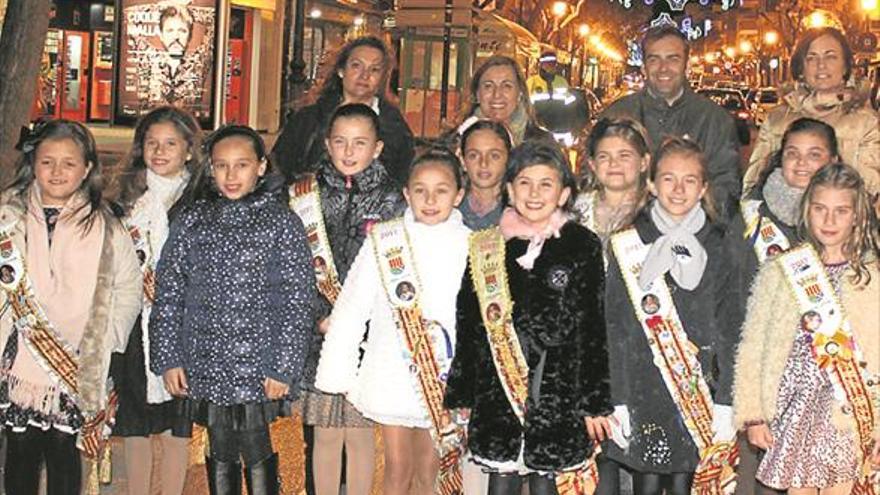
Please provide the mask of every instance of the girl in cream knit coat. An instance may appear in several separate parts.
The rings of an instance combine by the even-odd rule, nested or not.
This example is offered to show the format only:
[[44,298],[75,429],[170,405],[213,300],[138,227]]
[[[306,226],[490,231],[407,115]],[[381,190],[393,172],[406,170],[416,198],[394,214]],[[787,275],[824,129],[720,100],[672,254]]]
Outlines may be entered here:
[[[852,483],[858,479],[861,456],[857,452],[857,437],[852,416],[846,415],[832,394],[832,383],[816,363],[812,354],[811,334],[801,328],[802,312],[778,257],[763,265],[754,283],[736,362],[734,389],[734,419],[737,427],[746,429],[751,444],[766,451],[758,471],[758,480],[765,485],[795,493],[848,493]],[[813,177],[802,204],[802,227],[808,239],[818,251],[849,321],[855,338],[868,364],[868,392],[877,410],[880,406],[880,295],[880,276],[877,259],[876,220],[872,218],[863,181],[851,167],[838,164],[828,166]],[[870,460],[876,467],[880,460],[880,422],[875,419],[873,431],[874,446]]]

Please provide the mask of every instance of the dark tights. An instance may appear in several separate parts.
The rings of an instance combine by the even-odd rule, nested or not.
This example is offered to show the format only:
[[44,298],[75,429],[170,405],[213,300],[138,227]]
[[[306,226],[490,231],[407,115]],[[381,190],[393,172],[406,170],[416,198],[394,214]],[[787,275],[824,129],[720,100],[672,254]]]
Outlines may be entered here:
[[75,444],[76,436],[51,429],[44,431],[38,428],[28,427],[22,432],[7,431],[7,448],[4,479],[6,493],[20,495],[36,495],[40,478],[40,468],[45,460],[47,471],[47,495],[76,495],[80,494],[81,476],[81,467],[80,454]]
[[691,487],[693,479],[693,473],[679,473],[665,474],[633,472],[633,481],[634,495],[661,495],[665,489],[667,495],[689,495],[691,491]]
[[620,475],[621,465],[615,461],[601,454],[597,458],[597,464],[599,481],[594,495],[617,495],[621,492],[620,479]]
[[268,428],[238,431],[219,427],[208,427],[211,459],[214,461],[228,463],[237,463],[241,457],[246,467],[252,466],[273,455]]
[[503,495],[518,494],[521,492],[523,481],[528,480],[529,491],[530,495],[558,495],[554,479],[549,477],[536,474],[525,476],[514,474],[507,475],[503,474],[493,473],[489,475],[488,495]]

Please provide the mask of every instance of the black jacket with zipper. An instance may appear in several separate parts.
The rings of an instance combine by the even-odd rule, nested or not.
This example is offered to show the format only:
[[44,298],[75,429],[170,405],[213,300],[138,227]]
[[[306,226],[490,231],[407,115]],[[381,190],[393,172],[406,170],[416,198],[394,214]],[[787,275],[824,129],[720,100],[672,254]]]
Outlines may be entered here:
[[[321,160],[316,168],[323,218],[335,266],[340,278],[340,283],[344,282],[350,267],[359,251],[371,226],[376,223],[402,215],[405,204],[399,189],[389,177],[384,167],[377,159],[364,170],[352,176],[344,176],[327,160]],[[304,371],[303,386],[314,390],[314,379],[323,339],[316,329]],[[317,322],[328,316],[333,308],[322,295],[317,294]]]

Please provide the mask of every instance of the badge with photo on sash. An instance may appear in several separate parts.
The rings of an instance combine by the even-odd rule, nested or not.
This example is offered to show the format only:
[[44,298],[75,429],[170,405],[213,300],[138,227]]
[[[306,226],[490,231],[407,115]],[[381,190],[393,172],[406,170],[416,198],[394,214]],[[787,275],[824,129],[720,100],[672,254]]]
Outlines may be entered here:
[[25,268],[23,258],[15,247],[11,236],[6,232],[0,232],[0,285],[7,293],[16,291],[23,277]]

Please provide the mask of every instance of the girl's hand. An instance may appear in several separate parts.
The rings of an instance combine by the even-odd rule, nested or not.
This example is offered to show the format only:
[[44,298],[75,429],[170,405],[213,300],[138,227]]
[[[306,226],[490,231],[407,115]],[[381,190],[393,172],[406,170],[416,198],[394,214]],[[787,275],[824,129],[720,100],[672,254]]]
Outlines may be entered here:
[[592,440],[596,442],[601,442],[608,438],[610,438],[612,434],[611,425],[607,417],[598,416],[596,417],[585,417],[584,419],[589,437]]
[[164,372],[163,377],[164,385],[170,394],[177,397],[186,397],[188,394],[188,386],[185,372],[182,367],[175,367]]
[[267,377],[264,381],[263,385],[265,394],[269,400],[277,400],[282,398],[288,394],[289,390],[289,385],[286,384]]
[[321,320],[318,324],[318,330],[320,334],[325,335],[329,329],[329,317]]
[[748,426],[746,431],[748,440],[750,444],[762,450],[766,450],[775,443],[773,437],[766,423],[759,424]]
[[453,421],[460,425],[464,425],[469,422],[470,412],[470,408],[461,408],[453,410]]

